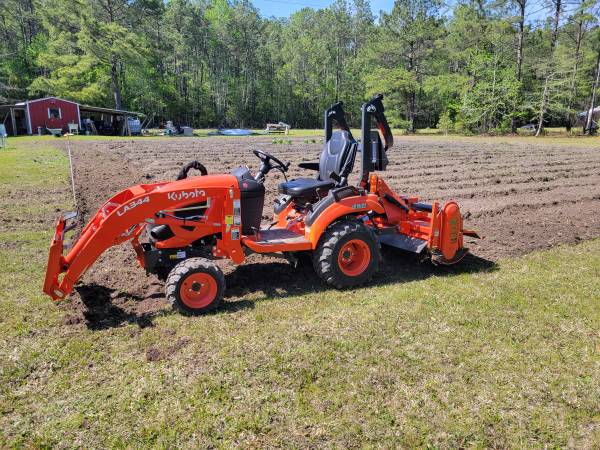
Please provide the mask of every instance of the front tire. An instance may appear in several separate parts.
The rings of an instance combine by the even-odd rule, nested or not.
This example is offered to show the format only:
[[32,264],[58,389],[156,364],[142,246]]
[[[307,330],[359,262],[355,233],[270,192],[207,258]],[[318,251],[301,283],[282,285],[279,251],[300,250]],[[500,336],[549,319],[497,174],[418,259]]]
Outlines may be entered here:
[[381,258],[379,247],[375,236],[372,230],[356,220],[344,220],[333,225],[324,233],[313,255],[313,263],[315,271],[326,283],[339,289],[357,286],[368,282],[378,270]]
[[197,315],[216,309],[221,303],[225,289],[225,278],[220,268],[210,261],[203,258],[189,258],[173,267],[168,276],[165,285],[166,296],[173,306],[183,313],[190,315]]

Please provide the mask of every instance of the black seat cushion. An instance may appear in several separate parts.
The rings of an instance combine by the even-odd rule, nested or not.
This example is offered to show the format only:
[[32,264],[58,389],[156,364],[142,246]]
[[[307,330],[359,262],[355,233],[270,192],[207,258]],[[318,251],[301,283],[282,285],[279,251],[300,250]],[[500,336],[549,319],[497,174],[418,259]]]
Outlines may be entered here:
[[298,178],[279,184],[279,191],[280,193],[289,195],[293,197],[308,197],[317,196],[317,189],[322,189],[327,190],[335,186],[335,182],[332,180],[327,180],[323,181],[312,178]]
[[318,178],[321,180],[327,180],[331,179],[331,173],[334,172],[339,176],[341,173],[348,158],[352,146],[355,142],[349,133],[349,132],[342,130],[337,130],[332,133],[330,140],[326,142],[320,157],[319,166],[319,174]]
[[317,195],[317,190],[322,189],[327,190],[335,186],[336,181],[331,178],[332,171],[339,176],[350,155],[352,148],[356,143],[348,131],[340,130],[336,130],[332,134],[330,139],[325,144],[320,157],[319,166],[319,174],[317,179],[307,178],[301,178],[290,180],[279,185],[279,192],[294,197],[313,197]]

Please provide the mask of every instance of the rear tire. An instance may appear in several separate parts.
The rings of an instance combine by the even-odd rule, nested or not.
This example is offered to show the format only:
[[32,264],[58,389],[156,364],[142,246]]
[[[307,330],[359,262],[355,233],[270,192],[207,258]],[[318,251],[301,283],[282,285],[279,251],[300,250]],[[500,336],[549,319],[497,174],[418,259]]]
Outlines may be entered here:
[[225,281],[224,276],[220,268],[210,261],[203,258],[189,258],[173,267],[168,276],[165,285],[166,296],[173,306],[183,313],[189,315],[197,315],[216,309],[221,303],[225,289]]
[[323,234],[316,249],[313,254],[313,265],[316,272],[326,283],[339,289],[357,286],[368,282],[379,269],[381,256],[376,237],[372,230],[356,220],[344,220],[333,225]]

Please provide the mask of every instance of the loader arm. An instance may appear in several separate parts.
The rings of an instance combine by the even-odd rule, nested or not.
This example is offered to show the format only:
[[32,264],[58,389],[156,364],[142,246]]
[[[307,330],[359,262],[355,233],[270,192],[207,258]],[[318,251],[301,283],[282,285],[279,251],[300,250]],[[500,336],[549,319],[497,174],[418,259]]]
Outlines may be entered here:
[[131,240],[138,254],[138,260],[142,263],[138,238],[146,224],[171,224],[183,221],[174,218],[168,212],[192,203],[204,201],[209,205],[204,217],[193,221],[187,220],[186,226],[194,226],[198,233],[190,233],[188,244],[204,235],[221,233],[226,252],[241,252],[239,240],[232,239],[232,228],[221,222],[224,215],[234,215],[234,201],[241,198],[235,177],[227,175],[188,178],[180,181],[138,185],[125,189],[108,200],[82,230],[79,237],[67,254],[63,256],[63,242],[67,227],[67,217],[61,216],[58,220],[55,233],[51,243],[43,291],[55,300],[63,299],[71,292],[76,282],[104,251],[113,246]]

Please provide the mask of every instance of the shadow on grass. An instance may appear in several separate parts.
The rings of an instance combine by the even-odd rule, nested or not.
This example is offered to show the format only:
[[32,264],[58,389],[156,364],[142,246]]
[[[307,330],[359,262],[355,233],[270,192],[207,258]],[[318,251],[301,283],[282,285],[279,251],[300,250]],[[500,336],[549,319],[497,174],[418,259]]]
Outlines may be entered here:
[[[255,263],[242,265],[226,277],[227,289],[225,296],[226,301],[219,311],[224,312],[230,312],[253,307],[256,301],[305,295],[311,293],[329,292],[333,289],[318,279],[311,264],[304,262],[294,269],[292,265],[286,262],[272,262],[268,263]],[[388,248],[382,250],[383,260],[380,270],[365,288],[400,283],[424,280],[433,276],[454,276],[459,274],[485,272],[496,270],[496,263],[469,253],[460,263],[450,266],[435,266],[429,261],[423,261],[419,256]],[[259,299],[234,301],[237,298],[241,298],[260,291],[263,295]]]
[[149,297],[143,297],[121,292],[115,295],[115,290],[99,284],[92,283],[85,285],[77,285],[75,289],[85,307],[82,311],[86,326],[90,329],[95,330],[99,330],[117,327],[126,324],[136,324],[141,328],[145,328],[154,326],[153,319],[160,315],[170,314],[170,311],[159,307],[150,307],[145,310],[140,310],[137,308],[131,308],[128,303],[121,305],[117,303],[120,299],[132,300],[136,304],[140,304],[149,300],[163,297],[162,293],[153,294]]
[[[324,292],[331,292],[333,288],[326,285],[318,279],[310,263],[304,261],[294,268],[290,263],[282,262],[251,263],[241,265],[225,277],[227,287],[223,304],[213,314],[226,314],[254,308],[256,302],[261,301]],[[88,329],[98,330],[121,326],[125,324],[137,324],[140,328],[153,327],[153,318],[171,313],[171,309],[165,309],[164,304],[155,301],[164,297],[161,291],[150,296],[142,297],[124,293],[115,293],[115,290],[98,284],[76,286],[76,290],[86,308],[83,313]],[[378,286],[423,280],[433,276],[453,276],[461,274],[493,271],[497,267],[494,262],[469,254],[458,264],[451,266],[435,266],[426,260],[422,262],[418,256],[392,249],[383,248],[383,263],[380,270],[366,287]],[[141,308],[135,306],[154,301],[149,307]],[[258,293],[263,294],[250,300],[243,298]],[[128,300],[122,305],[118,302],[122,299]]]

